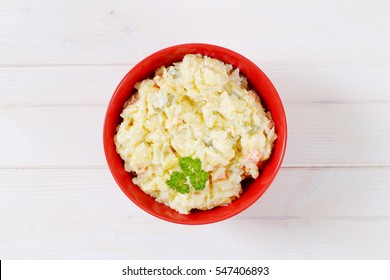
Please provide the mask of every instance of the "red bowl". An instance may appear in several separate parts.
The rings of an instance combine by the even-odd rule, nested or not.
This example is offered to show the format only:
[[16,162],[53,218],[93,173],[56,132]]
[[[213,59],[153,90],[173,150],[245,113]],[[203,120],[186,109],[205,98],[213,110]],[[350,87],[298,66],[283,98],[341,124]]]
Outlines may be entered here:
[[[105,119],[103,137],[105,155],[110,170],[118,185],[131,201],[150,214],[167,221],[182,224],[206,224],[221,221],[231,217],[243,211],[259,199],[269,186],[275,177],[282,163],[286,147],[287,137],[287,124],[284,109],[278,93],[266,75],[251,61],[234,51],[214,45],[193,43],[178,45],[163,49],[145,58],[131,69],[122,80],[115,91],[108,106]],[[204,211],[194,211],[187,215],[180,214],[167,206],[157,202],[150,196],[146,194],[136,185],[132,181],[132,175],[124,170],[124,163],[116,151],[114,140],[116,129],[121,120],[120,114],[124,104],[135,91],[134,87],[135,83],[153,75],[156,69],[162,66],[168,66],[175,62],[181,61],[186,54],[200,54],[215,58],[230,64],[235,68],[239,68],[241,73],[246,76],[250,86],[258,93],[264,107],[271,112],[275,125],[275,129],[278,137],[274,144],[274,148],[271,157],[263,167],[258,178],[254,180],[244,180],[243,185],[243,194],[231,204]]]

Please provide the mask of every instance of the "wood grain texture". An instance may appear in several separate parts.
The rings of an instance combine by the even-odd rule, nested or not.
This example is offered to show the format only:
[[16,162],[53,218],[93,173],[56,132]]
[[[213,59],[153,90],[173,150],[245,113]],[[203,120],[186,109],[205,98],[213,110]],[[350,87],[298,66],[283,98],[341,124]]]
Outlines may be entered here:
[[0,170],[0,218],[3,222],[0,234],[0,258],[39,258],[101,259],[110,258],[133,259],[204,259],[207,252],[207,258],[228,259],[242,258],[253,259],[296,259],[325,259],[329,258],[352,259],[366,258],[381,259],[390,257],[390,215],[390,206],[387,202],[390,192],[388,185],[390,168],[344,168],[334,169],[312,168],[283,168],[275,182],[260,200],[245,212],[229,220],[211,225],[188,227],[165,222],[145,213],[129,201],[116,185],[107,169],[97,170]]
[[[286,63],[267,63],[258,65],[269,77],[277,89],[284,103],[321,103],[330,104],[359,103],[363,104],[372,103],[390,103],[390,63],[386,65],[377,63],[368,65],[364,64],[359,65],[338,63],[333,64],[301,63],[292,64]],[[12,106],[57,105],[98,105],[107,106],[112,94],[122,78],[134,66],[129,64],[122,66],[78,66],[12,67],[0,68],[0,108]]]
[[166,46],[187,42],[205,42],[217,44],[231,48],[247,56],[261,65],[266,62],[281,63],[293,62],[297,63],[306,62],[382,63],[390,59],[390,48],[388,16],[390,9],[390,3],[386,1],[348,1],[327,0],[311,1],[304,0],[294,1],[219,1],[169,1],[159,2],[151,0],[143,1],[87,1],[13,0],[6,0],[1,3],[0,14],[0,60],[2,65],[93,64],[134,64],[146,55]]
[[56,106],[103,106],[107,107],[112,94],[124,75],[130,70],[131,66],[110,66],[100,67],[96,66],[78,67],[70,66],[72,67],[30,67],[0,68],[0,110],[5,107]]

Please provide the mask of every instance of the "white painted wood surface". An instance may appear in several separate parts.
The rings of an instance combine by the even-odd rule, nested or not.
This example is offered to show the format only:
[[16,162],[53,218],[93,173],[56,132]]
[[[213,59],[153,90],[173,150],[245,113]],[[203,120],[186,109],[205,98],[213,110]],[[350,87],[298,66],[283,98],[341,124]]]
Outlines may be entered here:
[[[362,0],[236,1],[142,1],[96,0],[92,1],[0,0],[0,259],[167,259],[390,259],[390,251],[390,2]],[[259,65],[275,84],[285,105],[289,128],[289,141],[285,161],[277,178],[263,197],[245,212],[227,221],[205,226],[183,226],[164,222],[145,213],[130,202],[116,185],[106,166],[102,145],[102,128],[106,106],[116,85],[127,71],[143,57],[164,47],[186,42],[204,42],[226,46],[244,55]]]

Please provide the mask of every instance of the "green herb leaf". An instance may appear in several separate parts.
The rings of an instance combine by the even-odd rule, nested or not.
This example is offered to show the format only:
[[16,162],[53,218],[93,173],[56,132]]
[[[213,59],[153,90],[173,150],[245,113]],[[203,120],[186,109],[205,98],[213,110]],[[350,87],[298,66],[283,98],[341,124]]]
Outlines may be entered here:
[[202,165],[201,159],[188,157],[184,157],[179,160],[179,165],[182,170],[182,172],[175,171],[171,174],[170,179],[166,181],[167,185],[171,188],[183,194],[189,193],[190,187],[187,182],[187,177],[189,177],[189,180],[192,186],[196,191],[200,191],[205,189],[209,176],[207,172],[201,169],[201,163]]
[[196,173],[194,173],[189,176],[191,184],[195,190],[199,191],[204,189],[206,186],[206,182],[208,181],[209,175],[208,173],[202,170],[201,170]]
[[171,175],[169,180],[166,181],[167,185],[171,188],[183,194],[188,193],[189,193],[190,186],[187,183],[186,175],[180,172],[174,171]]
[[190,157],[183,157],[182,159],[181,157],[179,164],[182,170],[185,175],[189,176],[194,173],[201,171],[201,160],[197,158],[194,159]]

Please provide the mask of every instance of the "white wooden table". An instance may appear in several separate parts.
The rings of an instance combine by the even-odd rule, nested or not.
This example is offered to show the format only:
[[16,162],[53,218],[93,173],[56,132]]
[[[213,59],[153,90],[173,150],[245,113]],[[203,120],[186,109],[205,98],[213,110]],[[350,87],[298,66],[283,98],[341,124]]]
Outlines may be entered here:
[[[362,0],[236,1],[69,0],[0,0],[0,259],[390,259],[390,2]],[[235,50],[253,61],[270,77],[284,102],[289,125],[289,139],[285,161],[277,178],[263,197],[245,212],[224,222],[202,226],[184,226],[165,222],[147,214],[131,203],[116,185],[106,165],[102,144],[102,128],[106,107],[117,84],[132,66],[146,56],[164,47],[186,42],[202,42],[220,45]]]

